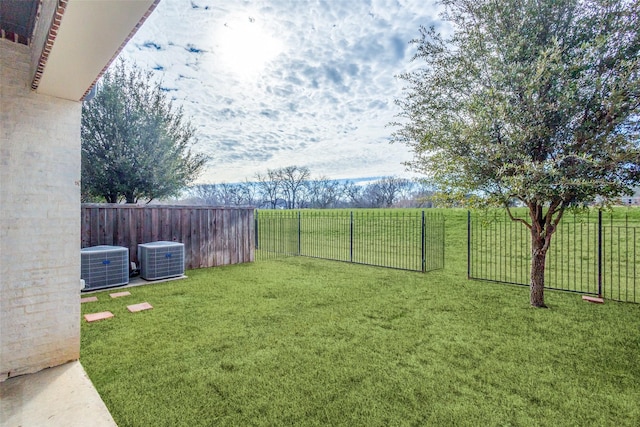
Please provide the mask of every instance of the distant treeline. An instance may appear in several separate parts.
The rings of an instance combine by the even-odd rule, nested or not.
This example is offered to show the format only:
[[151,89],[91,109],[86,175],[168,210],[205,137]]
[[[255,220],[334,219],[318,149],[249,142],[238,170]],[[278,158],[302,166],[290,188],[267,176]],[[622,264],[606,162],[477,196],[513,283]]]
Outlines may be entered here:
[[188,193],[189,203],[218,206],[252,206],[263,209],[288,209],[311,208],[323,209],[334,208],[376,208],[399,207],[432,207],[433,189],[423,181],[394,177],[386,177],[364,184],[360,184],[347,180],[336,180],[325,177],[311,178],[309,169],[305,167],[290,166],[276,169],[269,169],[264,173],[255,174],[255,180],[238,183],[223,183],[201,184],[191,186]]

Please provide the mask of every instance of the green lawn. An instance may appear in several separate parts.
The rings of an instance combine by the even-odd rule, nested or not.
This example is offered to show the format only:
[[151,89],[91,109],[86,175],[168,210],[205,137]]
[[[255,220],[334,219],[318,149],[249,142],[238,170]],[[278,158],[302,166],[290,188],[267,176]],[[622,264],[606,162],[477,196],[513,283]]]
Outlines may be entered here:
[[[188,271],[189,279],[131,288],[132,296],[111,300],[107,291],[98,294],[99,302],[82,305],[83,313],[111,310],[115,318],[82,326],[81,361],[119,426],[304,425],[533,425],[537,426],[640,425],[640,305],[608,302],[602,306],[582,302],[579,295],[547,291],[548,310],[529,308],[527,288],[466,280],[466,212],[450,210],[447,214],[446,269],[425,274],[298,257],[278,258],[252,264]],[[146,301],[155,309],[134,314],[127,312],[126,305]]]
[[[530,271],[530,242],[528,230],[520,224],[511,221],[503,210],[492,210],[487,212],[475,212],[471,236],[472,244],[472,277],[513,283],[528,284]],[[594,294],[598,294],[598,211],[575,213],[567,212],[560,223],[558,230],[553,236],[546,263],[545,274],[546,287]],[[601,253],[602,261],[602,292],[605,298],[621,301],[640,303],[640,208],[616,208],[612,212],[604,211],[602,217]],[[528,215],[526,209],[514,209],[517,215],[523,217]]]
[[271,258],[276,254],[291,254],[409,270],[422,271],[422,238],[424,237],[425,262],[423,268],[427,271],[442,268],[443,238],[443,216],[433,210],[426,210],[424,216],[424,236],[422,228],[423,220],[423,209],[334,209],[328,210],[306,209],[301,211],[263,210],[256,213],[258,228],[257,237],[260,249],[258,255],[259,259]]

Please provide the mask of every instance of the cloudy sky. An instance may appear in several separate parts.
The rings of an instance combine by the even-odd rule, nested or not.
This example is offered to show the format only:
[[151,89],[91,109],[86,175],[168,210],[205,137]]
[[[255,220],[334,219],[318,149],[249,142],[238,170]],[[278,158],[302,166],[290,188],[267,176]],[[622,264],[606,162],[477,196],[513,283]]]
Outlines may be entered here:
[[406,147],[388,142],[392,129],[386,126],[398,111],[393,101],[402,96],[402,82],[394,77],[410,68],[413,48],[408,41],[417,36],[419,25],[438,25],[438,7],[429,0],[163,0],[123,51],[123,56],[157,72],[170,96],[183,107],[198,131],[198,149],[212,158],[199,182],[237,182],[270,168],[294,165],[309,167],[313,177],[323,175],[336,179],[391,175],[408,176],[402,163],[412,157]]

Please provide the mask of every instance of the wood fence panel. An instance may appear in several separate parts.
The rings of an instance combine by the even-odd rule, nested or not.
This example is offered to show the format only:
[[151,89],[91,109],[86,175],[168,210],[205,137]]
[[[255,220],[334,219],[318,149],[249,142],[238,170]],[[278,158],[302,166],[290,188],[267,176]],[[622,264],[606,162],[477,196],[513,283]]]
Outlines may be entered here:
[[234,232],[232,237],[234,244],[234,252],[232,255],[232,263],[236,264],[239,263],[240,255],[242,252],[242,245],[240,240],[237,235],[237,231],[241,228],[241,214],[237,211],[232,212],[234,227]]
[[168,241],[181,241],[182,237],[182,233],[181,212],[180,210],[175,209],[171,211],[171,239]]
[[243,215],[244,219],[243,229],[253,230],[248,239],[243,239],[244,247],[243,253],[242,255],[242,259],[249,259],[251,263],[255,260],[253,248],[255,248],[255,232],[254,227],[255,225],[253,217],[253,211],[242,211],[241,214]]
[[223,245],[224,231],[224,218],[222,209],[214,212],[215,216],[214,239],[214,244],[215,258],[214,265],[224,265],[224,259],[223,255],[224,249]]
[[138,265],[137,248],[138,244],[163,240],[179,242],[185,244],[185,267],[189,269],[248,262],[254,261],[254,208],[227,208],[192,206],[162,206],[109,204],[83,204],[81,210],[81,248],[100,245],[115,245],[129,248],[130,260]]
[[161,236],[161,240],[166,241],[172,241],[171,224],[171,210],[166,208],[162,208],[161,211],[162,213],[160,221],[161,221],[161,227],[162,231]]
[[222,238],[223,246],[223,262],[222,260],[223,265],[227,265],[231,263],[231,257],[230,250],[231,250],[230,246],[229,237],[231,233],[231,224],[230,211],[222,211],[223,217],[224,226],[222,230],[223,234]]
[[163,240],[160,238],[160,234],[159,213],[160,209],[153,209],[149,212],[151,212],[151,223],[150,221],[151,229],[151,237],[152,241],[158,241]]
[[207,234],[209,237],[206,242],[207,246],[207,256],[206,265],[215,265],[215,213],[210,210],[207,210]]
[[105,215],[105,225],[104,229],[105,237],[105,244],[110,245],[115,245],[114,238],[114,227],[117,215],[114,210],[105,209],[104,213]]
[[190,244],[191,250],[191,268],[199,268],[200,260],[199,251],[200,247],[199,224],[199,216],[197,210],[191,209],[189,213],[190,221],[190,236],[191,240]]
[[190,215],[189,209],[187,208],[180,211],[181,233],[180,240],[185,246],[185,268],[192,268],[191,245],[191,240],[189,237],[191,232]]
[[234,213],[230,211],[226,212],[228,218],[227,239],[228,249],[229,247],[228,254],[228,258],[227,262],[230,264],[235,264],[234,257],[234,253],[232,253],[236,251],[236,246],[234,236],[236,224],[235,219]]
[[122,210],[114,212],[117,223],[115,241],[117,246],[123,246],[128,247],[129,242],[125,238],[127,231],[129,227],[130,219],[130,211]]
[[[144,210],[136,210],[132,212],[135,219],[134,226],[135,224],[135,240],[137,244],[144,243],[145,241],[143,233],[144,229],[142,225],[144,221]],[[136,253],[135,257],[137,258],[137,246],[136,249]],[[131,249],[130,251],[130,257],[131,255]]]
[[208,256],[208,248],[207,239],[203,237],[208,236],[208,225],[207,216],[208,212],[205,210],[198,210],[199,222],[199,231],[198,233],[200,237],[199,253],[200,255],[199,264],[199,268],[203,268],[207,264]]
[[139,233],[139,228],[137,225],[140,219],[140,212],[136,210],[128,210],[129,220],[129,229],[128,235],[130,240],[128,244],[130,256],[130,260],[137,263],[135,265],[139,265],[137,261],[137,245],[142,242]]

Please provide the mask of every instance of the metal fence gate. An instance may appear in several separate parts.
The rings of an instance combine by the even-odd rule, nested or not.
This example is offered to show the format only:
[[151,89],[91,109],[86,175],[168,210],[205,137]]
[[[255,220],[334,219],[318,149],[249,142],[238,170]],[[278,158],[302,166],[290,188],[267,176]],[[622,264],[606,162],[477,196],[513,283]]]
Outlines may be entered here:
[[[616,211],[605,213],[601,211],[590,211],[579,214],[565,214],[554,235],[547,256],[545,272],[545,288],[597,295],[613,300],[640,303],[640,282],[638,277],[640,261],[640,245],[637,238],[640,233],[640,216],[631,215],[627,212]],[[531,251],[529,230],[520,223],[512,221],[504,210],[468,213],[468,278],[529,286]],[[523,210],[515,210],[523,219],[527,213]]]

